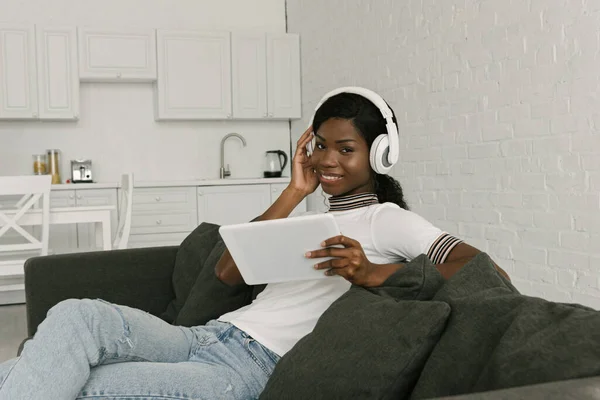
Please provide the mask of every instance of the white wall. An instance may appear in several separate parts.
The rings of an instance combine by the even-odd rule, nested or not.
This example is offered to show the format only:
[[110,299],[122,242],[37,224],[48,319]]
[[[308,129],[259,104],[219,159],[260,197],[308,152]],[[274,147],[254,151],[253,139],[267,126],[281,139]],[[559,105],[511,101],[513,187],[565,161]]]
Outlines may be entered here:
[[600,309],[600,101],[598,95],[600,72],[599,43],[600,1],[561,0],[327,0],[288,0],[288,31],[302,36],[303,100],[304,120],[292,123],[293,142],[305,130],[309,112],[325,92],[337,86],[362,85],[380,92],[390,103],[398,115],[402,143],[401,162],[393,174],[404,186],[411,209],[488,253],[509,273],[521,292],[558,301],[575,301]]
[[[96,181],[117,181],[122,172],[133,171],[137,180],[156,180],[202,178],[219,178],[219,140],[228,132],[238,132],[247,139],[248,146],[242,149],[238,140],[228,141],[226,160],[231,165],[232,177],[262,177],[264,151],[272,149],[281,149],[289,153],[289,125],[288,121],[242,122],[223,121],[215,122],[154,122],[152,84],[82,84],[80,121],[73,122],[0,122],[0,175],[27,174],[32,170],[31,155],[41,153],[50,148],[59,148],[62,152],[62,179],[70,177],[69,160],[79,158],[92,158]],[[232,30],[272,32],[285,32],[285,0],[179,0],[175,1],[159,0],[1,0],[0,5],[0,22],[103,27],[146,27],[171,29]]]

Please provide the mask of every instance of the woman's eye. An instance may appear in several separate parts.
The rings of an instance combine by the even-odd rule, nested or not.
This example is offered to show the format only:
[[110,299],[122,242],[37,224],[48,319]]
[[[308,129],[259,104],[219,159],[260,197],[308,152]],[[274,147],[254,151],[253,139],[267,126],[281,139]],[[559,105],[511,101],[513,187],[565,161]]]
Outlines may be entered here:
[[353,149],[351,148],[342,148],[341,151],[343,153],[348,153],[353,152]]
[[323,144],[321,143],[316,143],[316,147],[317,149],[321,149],[321,150],[325,148]]

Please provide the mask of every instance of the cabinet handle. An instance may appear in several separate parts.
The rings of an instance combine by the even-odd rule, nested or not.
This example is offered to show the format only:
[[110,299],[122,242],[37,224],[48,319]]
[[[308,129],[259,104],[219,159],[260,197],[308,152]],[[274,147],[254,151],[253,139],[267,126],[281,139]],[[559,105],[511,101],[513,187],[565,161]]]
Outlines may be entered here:
[[273,113],[268,113],[268,116],[272,118],[273,117]]
[[198,192],[198,196],[203,196],[203,193],[202,192]]
[[69,197],[70,199],[74,199],[74,195],[72,194],[70,194]]
[[161,200],[161,197],[159,196],[158,196],[154,199],[158,202],[162,201]]
[[122,76],[122,75],[119,71],[116,76],[117,78],[121,78]]
[[32,116],[35,118],[39,117],[38,116],[38,113],[34,112],[33,114],[32,112]]
[[82,196],[81,195],[77,195],[77,199],[82,199]]
[[162,223],[162,220],[158,219],[160,220],[156,220],[156,224],[159,225],[163,224]]
[[276,193],[278,190],[279,189],[273,188],[272,191],[274,193]]
[[231,119],[233,117],[232,114],[228,114],[227,117],[229,119]]

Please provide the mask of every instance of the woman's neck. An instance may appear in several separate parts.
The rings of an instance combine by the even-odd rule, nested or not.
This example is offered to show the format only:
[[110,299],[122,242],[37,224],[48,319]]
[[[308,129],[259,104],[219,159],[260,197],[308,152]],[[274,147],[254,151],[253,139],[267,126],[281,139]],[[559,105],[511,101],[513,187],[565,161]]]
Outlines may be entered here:
[[365,207],[375,204],[379,204],[378,198],[376,194],[372,192],[362,192],[364,193],[345,195],[335,196],[329,197],[329,205],[330,203],[329,211],[332,212],[339,211],[343,211]]

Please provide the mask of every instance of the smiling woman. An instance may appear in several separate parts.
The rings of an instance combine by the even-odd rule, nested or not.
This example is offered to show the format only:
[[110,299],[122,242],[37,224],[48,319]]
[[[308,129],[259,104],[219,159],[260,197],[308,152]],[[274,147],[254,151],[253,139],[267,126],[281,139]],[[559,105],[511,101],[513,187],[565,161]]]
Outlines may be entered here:
[[[314,117],[315,136],[311,127],[300,137],[294,157],[291,183],[257,220],[287,218],[297,205],[320,185],[331,197],[329,210],[343,235],[330,238],[321,244],[321,248],[308,251],[304,256],[315,261],[314,268],[323,271],[329,278],[268,284],[251,304],[223,315],[205,325],[188,328],[171,325],[142,311],[97,300],[66,300],[53,307],[32,341],[28,342],[19,358],[0,364],[0,398],[33,398],[74,399],[79,395],[118,398],[143,397],[152,392],[161,398],[204,398],[235,399],[258,398],[277,363],[301,338],[312,332],[323,313],[354,284],[366,287],[380,286],[408,262],[426,253],[444,277],[449,278],[479,252],[408,209],[399,183],[387,174],[397,160],[397,129],[392,111],[376,93],[360,88],[343,88],[325,96]],[[215,268],[215,274],[224,284],[235,285],[244,283],[229,251],[225,250]],[[314,137],[316,144],[310,156],[306,147]],[[302,255],[290,254],[290,260]]]

